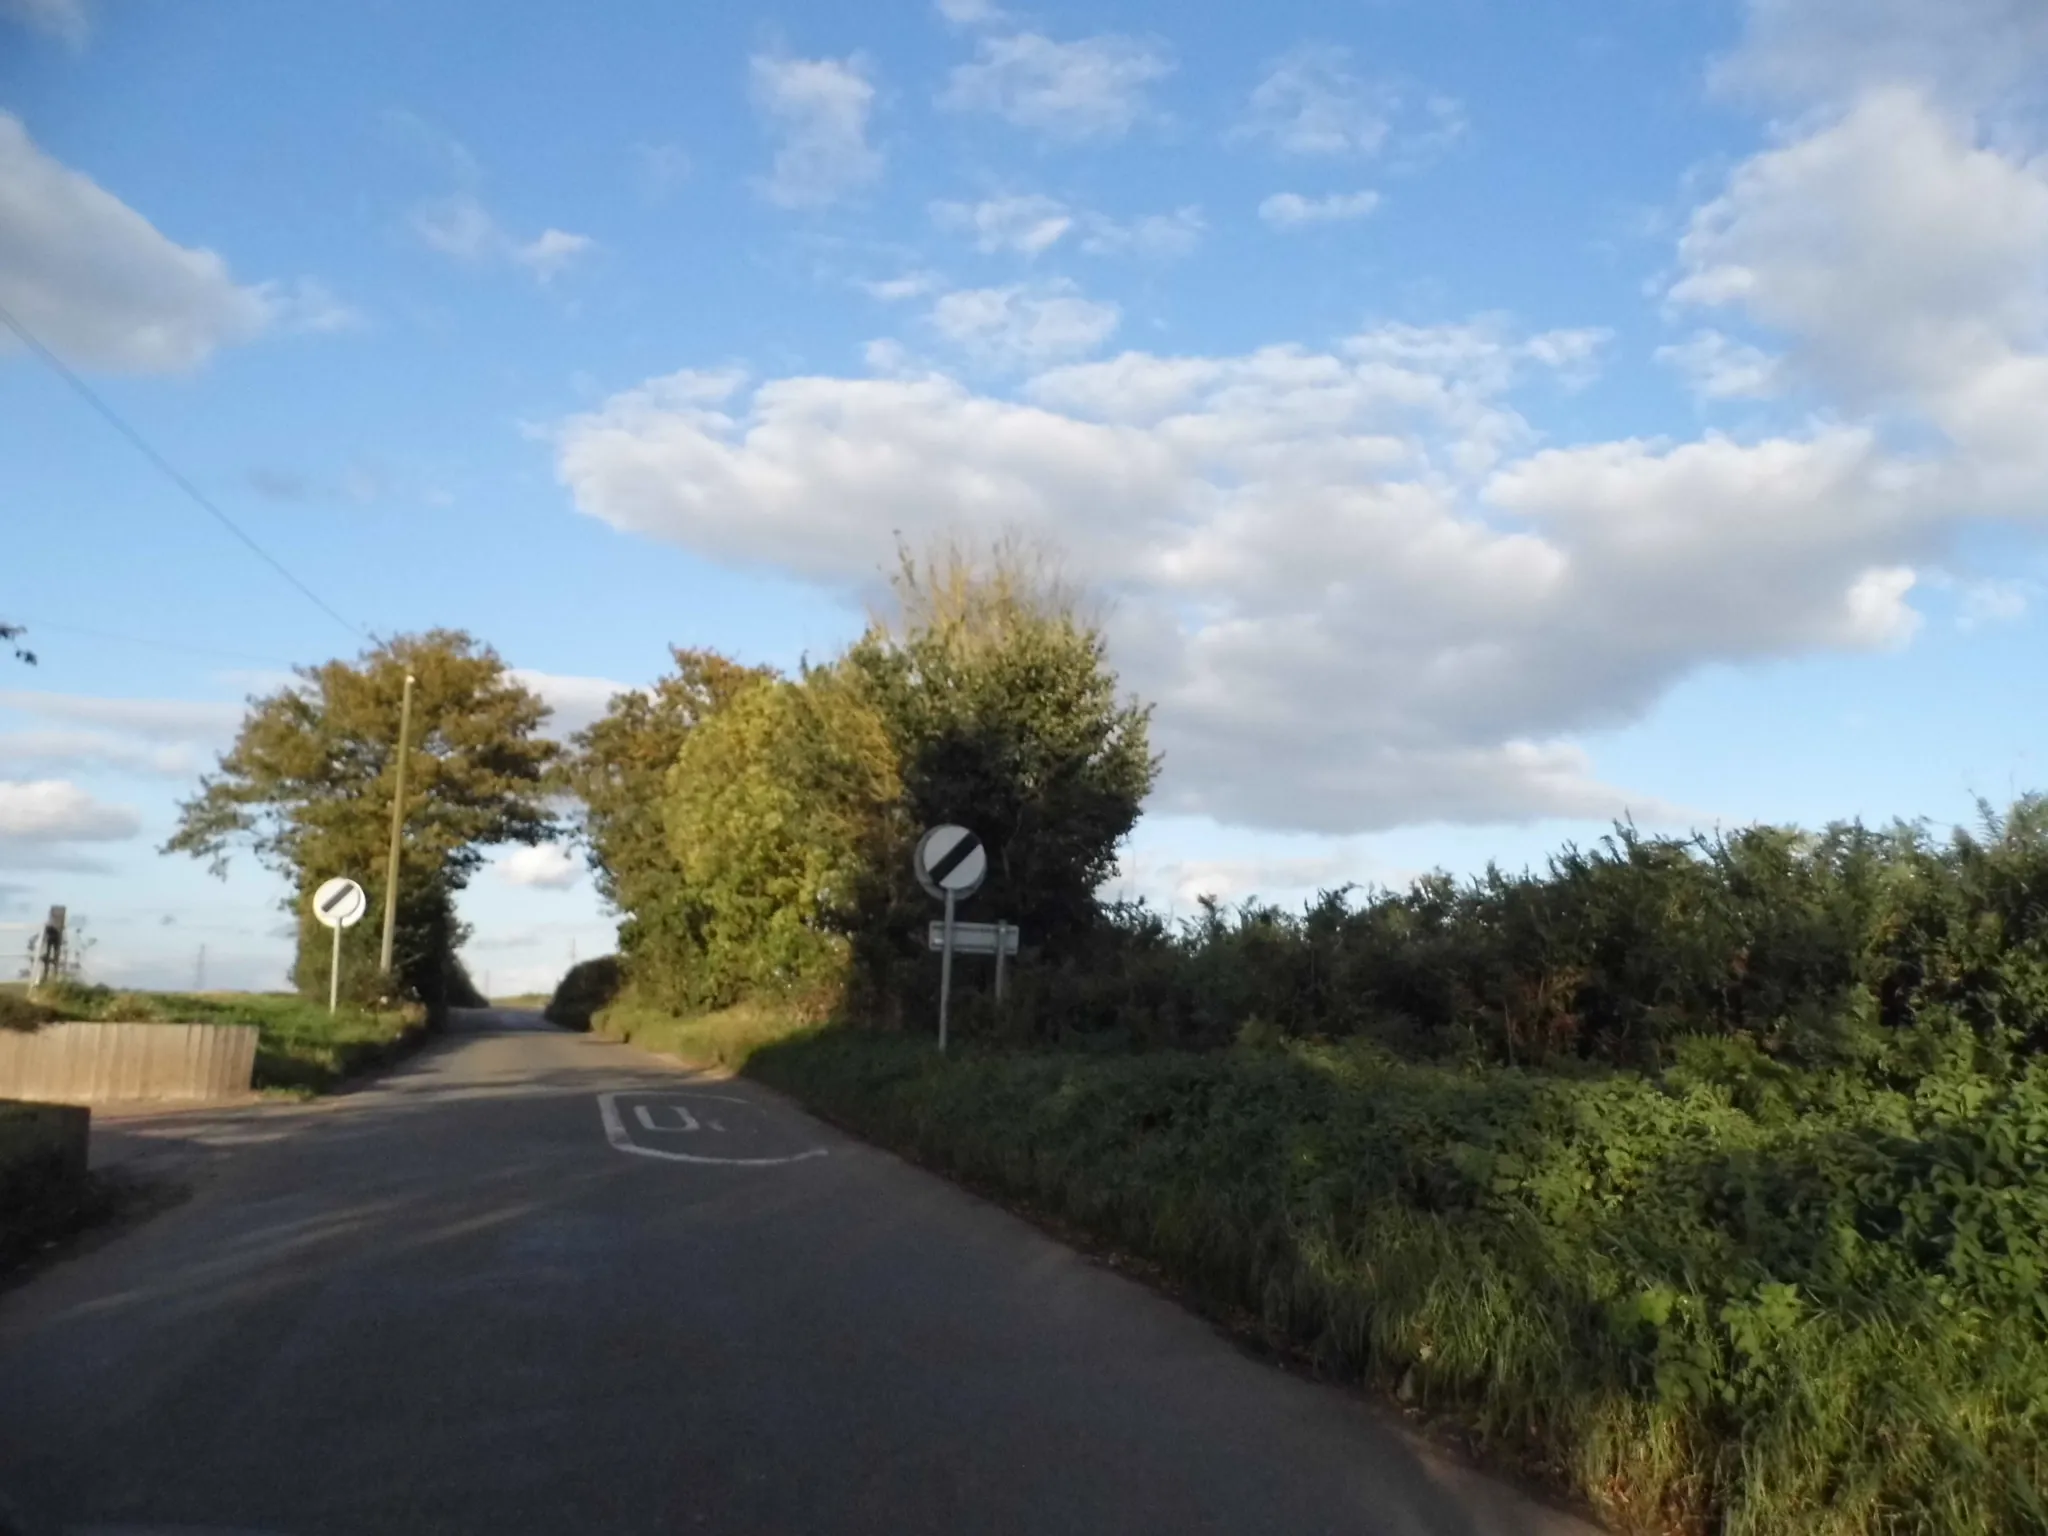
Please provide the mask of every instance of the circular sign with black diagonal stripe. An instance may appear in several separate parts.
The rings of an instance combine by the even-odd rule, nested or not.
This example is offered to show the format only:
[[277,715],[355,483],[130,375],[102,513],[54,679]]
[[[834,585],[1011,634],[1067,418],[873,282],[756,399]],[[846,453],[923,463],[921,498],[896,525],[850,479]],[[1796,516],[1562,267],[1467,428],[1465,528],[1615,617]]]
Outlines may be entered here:
[[955,825],[942,825],[929,829],[918,842],[914,859],[914,868],[920,884],[935,899],[966,898],[981,886],[987,871],[987,854],[980,837],[968,829]]
[[353,925],[363,916],[367,906],[364,890],[354,881],[345,877],[335,877],[324,882],[314,893],[313,902],[314,915],[321,924],[337,929]]

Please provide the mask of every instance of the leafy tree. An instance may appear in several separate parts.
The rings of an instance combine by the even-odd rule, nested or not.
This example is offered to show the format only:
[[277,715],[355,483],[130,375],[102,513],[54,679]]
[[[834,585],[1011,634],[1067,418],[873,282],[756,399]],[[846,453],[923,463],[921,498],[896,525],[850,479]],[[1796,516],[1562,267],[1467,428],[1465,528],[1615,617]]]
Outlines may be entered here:
[[17,660],[32,666],[37,664],[37,655],[19,642],[27,633],[26,626],[0,621],[0,644],[9,647]]
[[711,651],[672,648],[674,670],[649,688],[614,695],[604,716],[572,739],[572,750],[559,767],[558,783],[581,801],[580,833],[594,881],[603,898],[622,914],[619,943],[639,982],[657,997],[675,997],[684,986],[676,967],[684,964],[692,941],[680,867],[670,848],[663,812],[668,776],[692,731],[746,690],[777,677],[771,669],[746,666]]
[[689,967],[684,1000],[701,1006],[727,1003],[754,991],[793,994],[830,991],[840,979],[857,897],[900,791],[893,744],[858,675],[845,667],[808,669],[800,682],[762,681],[741,692],[689,734],[668,777],[664,814],[671,852],[681,877]]
[[[454,915],[454,898],[495,843],[539,843],[557,834],[543,794],[558,747],[537,735],[548,709],[536,696],[512,680],[497,653],[462,632],[436,630],[383,642],[357,659],[298,669],[299,681],[252,703],[234,744],[181,809],[179,828],[164,849],[207,859],[224,876],[231,848],[241,844],[293,886],[287,904],[301,920],[296,983],[307,991],[325,990],[329,952],[326,932],[311,921],[306,898],[321,880],[341,873],[359,880],[381,913],[404,677],[415,676],[394,963],[396,984],[416,997],[437,998],[464,984],[453,957],[463,935]],[[345,936],[350,970],[371,983],[380,926],[372,916]]]
[[897,614],[874,622],[847,658],[886,724],[900,759],[903,793],[898,845],[879,855],[862,925],[864,957],[872,974],[893,957],[906,960],[932,904],[910,875],[910,841],[923,826],[954,821],[979,833],[989,849],[990,878],[962,914],[1022,923],[1028,942],[1057,953],[1078,943],[1099,921],[1096,892],[1114,871],[1118,847],[1134,826],[1160,766],[1148,747],[1149,708],[1120,696],[1101,630],[1045,555],[1006,541],[978,560],[957,545],[941,546],[921,561],[901,550],[894,584]]

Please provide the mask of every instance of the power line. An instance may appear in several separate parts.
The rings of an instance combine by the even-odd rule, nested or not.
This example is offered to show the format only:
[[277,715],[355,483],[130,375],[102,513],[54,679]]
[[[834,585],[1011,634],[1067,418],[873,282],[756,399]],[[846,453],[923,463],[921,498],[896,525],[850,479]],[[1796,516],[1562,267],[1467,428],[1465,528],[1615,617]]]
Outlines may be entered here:
[[30,613],[19,616],[18,621],[30,635],[46,631],[65,633],[159,650],[175,651],[209,658],[251,662],[280,670],[289,670],[292,665],[275,657],[122,634],[89,627],[40,620]]
[[323,612],[350,631],[375,643],[374,635],[343,616],[259,544],[107,404],[69,366],[6,308],[0,305],[0,320],[138,451],[261,560]]

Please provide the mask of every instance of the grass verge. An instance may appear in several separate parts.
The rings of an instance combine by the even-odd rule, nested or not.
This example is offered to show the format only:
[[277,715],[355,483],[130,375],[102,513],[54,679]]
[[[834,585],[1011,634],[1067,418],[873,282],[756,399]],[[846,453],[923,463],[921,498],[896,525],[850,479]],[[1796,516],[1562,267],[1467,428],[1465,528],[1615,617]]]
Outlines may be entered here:
[[1744,1069],[1706,1053],[1664,1073],[1550,1073],[1410,1062],[1366,1044],[1249,1046],[1205,1053],[933,1052],[928,1043],[839,1028],[804,1028],[770,1009],[742,1008],[687,1021],[615,1004],[599,1030],[653,1049],[743,1070],[844,1127],[1145,1261],[1196,1303],[1401,1399],[1490,1459],[1582,1499],[1617,1530],[1745,1536],[2011,1532],[2048,1530],[2048,1308],[2041,1291],[2038,1154],[2048,1127],[2048,1074],[1957,1110],[1835,1079],[1753,1091]]
[[253,1082],[256,1089],[293,1096],[306,1096],[331,1090],[350,1076],[396,1060],[417,1045],[426,1034],[426,1015],[417,1008],[377,1012],[346,1006],[331,1016],[324,1005],[293,994],[126,992],[103,987],[71,986],[53,988],[33,1002],[18,994],[0,994],[0,1027],[32,1028],[41,1023],[68,1020],[253,1024],[259,1031]]

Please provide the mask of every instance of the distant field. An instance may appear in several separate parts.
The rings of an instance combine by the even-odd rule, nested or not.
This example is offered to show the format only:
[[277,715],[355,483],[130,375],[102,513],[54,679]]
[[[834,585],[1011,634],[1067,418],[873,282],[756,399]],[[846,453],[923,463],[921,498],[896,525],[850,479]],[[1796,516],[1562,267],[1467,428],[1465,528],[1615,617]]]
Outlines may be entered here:
[[499,1008],[525,1009],[538,1010],[544,1008],[550,1000],[550,993],[526,993],[507,996],[496,996],[489,1000],[492,1007]]
[[185,993],[118,991],[106,987],[70,986],[49,989],[34,1002],[27,999],[23,985],[0,987],[0,1027],[31,1028],[40,1023],[73,1020],[254,1024],[260,1031],[254,1077],[256,1088],[312,1094],[330,1089],[350,1074],[385,1061],[410,1042],[423,1026],[424,1017],[418,1009],[380,1012],[345,1007],[331,1017],[324,1006],[289,993]]

